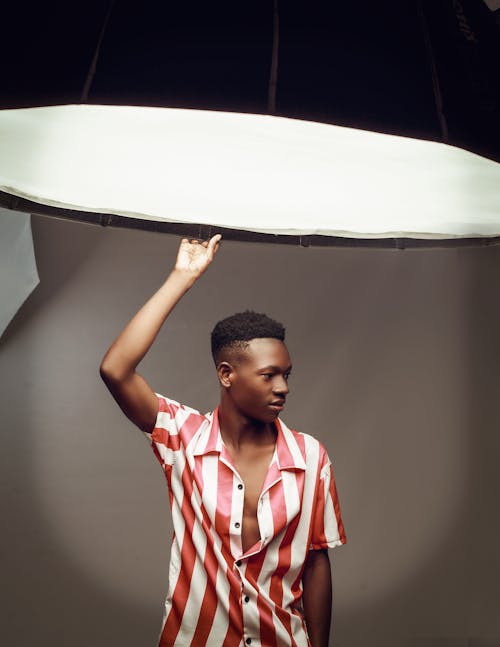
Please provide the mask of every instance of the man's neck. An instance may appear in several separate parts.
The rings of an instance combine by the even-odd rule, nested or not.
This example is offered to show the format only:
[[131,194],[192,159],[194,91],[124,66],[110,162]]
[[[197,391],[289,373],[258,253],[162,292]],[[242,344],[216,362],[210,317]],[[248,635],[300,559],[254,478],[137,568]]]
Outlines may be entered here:
[[276,427],[273,423],[264,423],[248,417],[244,415],[233,407],[228,403],[221,400],[218,410],[219,425],[222,438],[226,446],[229,446],[238,451],[244,446],[263,446],[270,445],[275,443],[277,434]]

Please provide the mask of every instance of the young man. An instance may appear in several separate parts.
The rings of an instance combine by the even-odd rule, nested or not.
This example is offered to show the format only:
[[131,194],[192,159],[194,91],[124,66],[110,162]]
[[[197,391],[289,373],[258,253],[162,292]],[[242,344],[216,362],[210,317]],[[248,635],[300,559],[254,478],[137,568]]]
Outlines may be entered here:
[[284,342],[284,327],[264,315],[249,312],[237,314],[218,323],[212,334],[212,348],[220,386],[220,404],[214,412],[205,415],[154,392],[135,369],[152,344],[169,313],[211,263],[219,247],[220,234],[204,243],[182,239],[175,266],[168,279],[128,324],[104,356],[100,374],[124,413],[148,436],[168,482],[174,529],[169,576],[169,583],[159,647],[328,647],[331,612],[331,574],[327,548],[346,543],[331,465],[325,448],[312,436],[289,430],[278,417],[289,391],[290,357]]

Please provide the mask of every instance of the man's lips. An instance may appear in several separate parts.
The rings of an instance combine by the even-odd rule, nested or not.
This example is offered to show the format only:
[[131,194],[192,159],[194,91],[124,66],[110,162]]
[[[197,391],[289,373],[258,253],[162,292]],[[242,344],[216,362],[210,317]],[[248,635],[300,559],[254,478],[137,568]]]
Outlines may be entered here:
[[285,402],[284,400],[281,400],[277,401],[271,402],[269,406],[277,410],[282,410],[284,407]]

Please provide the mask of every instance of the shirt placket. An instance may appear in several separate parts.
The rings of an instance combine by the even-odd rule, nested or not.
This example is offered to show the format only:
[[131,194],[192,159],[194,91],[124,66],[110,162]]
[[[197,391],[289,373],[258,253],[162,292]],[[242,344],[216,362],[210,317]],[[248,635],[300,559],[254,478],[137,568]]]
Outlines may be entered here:
[[257,603],[257,593],[248,583],[244,576],[240,572],[240,576],[242,580],[241,593],[241,602],[243,622],[243,641],[245,645],[250,645],[253,647],[260,647],[260,640],[259,613]]
[[234,571],[240,582],[240,599],[243,621],[243,646],[260,647],[258,622],[259,616],[257,606],[256,594],[248,584],[244,576],[244,563],[249,556],[243,556],[242,540],[241,536],[243,520],[245,486],[241,477],[223,448],[220,459],[234,474],[229,534],[232,554],[237,556],[234,562]]
[[241,478],[230,458],[224,446],[220,457],[221,462],[229,468],[233,474],[233,489],[231,499],[231,507],[228,533],[230,540],[230,546],[232,555],[242,556],[242,542],[241,537],[243,518],[244,496],[244,486]]

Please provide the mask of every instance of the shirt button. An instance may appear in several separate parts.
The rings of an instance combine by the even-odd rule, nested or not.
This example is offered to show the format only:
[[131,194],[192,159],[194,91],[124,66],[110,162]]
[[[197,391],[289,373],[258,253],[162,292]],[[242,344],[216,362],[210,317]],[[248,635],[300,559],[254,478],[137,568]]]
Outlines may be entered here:
[[238,522],[237,522],[234,524],[236,528],[239,528],[240,527],[240,523]]
[[251,638],[247,638],[246,640],[246,644],[250,645],[252,641]]
[[242,562],[241,560],[237,560],[236,563],[237,566],[241,566]]
[[240,483],[241,484],[237,484],[239,485],[237,486],[239,490],[242,490],[243,489],[243,485]]
[[248,603],[250,599],[249,596],[245,596],[244,598],[244,602],[247,603]]

